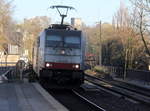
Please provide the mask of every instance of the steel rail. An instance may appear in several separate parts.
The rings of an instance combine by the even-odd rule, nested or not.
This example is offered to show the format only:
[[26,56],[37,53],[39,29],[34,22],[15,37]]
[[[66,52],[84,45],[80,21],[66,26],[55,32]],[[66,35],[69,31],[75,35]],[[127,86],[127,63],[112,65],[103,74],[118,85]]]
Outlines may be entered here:
[[[147,97],[150,97],[150,94],[145,91],[145,92],[143,91],[144,88],[141,88],[141,87],[136,86],[134,87],[134,85],[130,85],[130,84],[128,84],[129,87],[123,86],[116,83],[113,83],[113,81],[112,82],[111,81],[109,81],[86,74],[86,76],[93,78],[93,79],[96,79],[118,87],[132,91],[132,92],[135,92],[142,95],[147,96]],[[120,83],[127,85],[126,83],[119,81]],[[114,81],[114,82],[117,82],[117,81]],[[148,91],[147,89],[144,89]],[[135,88],[133,89],[133,87]],[[138,90],[138,89],[140,89]],[[150,90],[149,91],[150,91]]]
[[90,105],[96,109],[96,111],[106,111],[106,110],[92,102],[83,96],[78,93],[77,91],[73,90],[72,90],[75,95],[76,95]]
[[[119,94],[124,96],[125,97],[130,98],[137,101],[144,103],[149,105],[150,103],[149,97],[146,98],[148,99],[144,99],[143,97],[147,97],[136,92],[122,88],[110,83],[107,81],[100,78],[97,78],[89,75],[85,75],[88,77],[96,80],[101,81],[108,84],[113,86],[119,89],[121,90],[119,90],[115,89],[106,87],[102,85],[91,80],[89,80],[85,78],[85,80],[86,80],[92,83],[93,84],[94,84],[105,89]],[[128,94],[129,93],[131,94]]]

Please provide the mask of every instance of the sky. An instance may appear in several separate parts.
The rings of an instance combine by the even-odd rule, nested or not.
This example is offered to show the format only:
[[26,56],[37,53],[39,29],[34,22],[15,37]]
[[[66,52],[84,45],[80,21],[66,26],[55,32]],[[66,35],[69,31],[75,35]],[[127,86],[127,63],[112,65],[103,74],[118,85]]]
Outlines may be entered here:
[[98,21],[107,22],[111,23],[112,19],[112,17],[117,10],[118,8],[119,10],[120,3],[121,1],[128,6],[129,2],[128,0],[14,0],[13,4],[15,8],[14,9],[14,19],[15,19],[20,22],[24,20],[24,18],[31,18],[37,16],[47,16],[51,18],[52,19],[52,23],[56,23],[56,22],[60,21],[60,19],[59,15],[56,10],[48,8],[53,5],[68,5],[73,7],[77,10],[73,10],[69,11],[69,15],[65,21],[70,23],[70,18],[73,17],[77,18],[81,18],[83,22],[87,25],[95,25]]

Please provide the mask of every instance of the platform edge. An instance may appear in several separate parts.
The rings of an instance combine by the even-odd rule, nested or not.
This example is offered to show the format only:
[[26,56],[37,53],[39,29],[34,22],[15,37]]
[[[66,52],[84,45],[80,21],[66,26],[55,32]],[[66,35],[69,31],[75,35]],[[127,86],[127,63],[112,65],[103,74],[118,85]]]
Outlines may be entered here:
[[42,96],[51,104],[52,104],[55,109],[59,111],[69,111],[67,108],[60,103],[53,97],[45,90],[44,90],[40,84],[36,83],[32,83],[33,85],[36,89],[38,91],[42,94],[40,95],[44,95]]

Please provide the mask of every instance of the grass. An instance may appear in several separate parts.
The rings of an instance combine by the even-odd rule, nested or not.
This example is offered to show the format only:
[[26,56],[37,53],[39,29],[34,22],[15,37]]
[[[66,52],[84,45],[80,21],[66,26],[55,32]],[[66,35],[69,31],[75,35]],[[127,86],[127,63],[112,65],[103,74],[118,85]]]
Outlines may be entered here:
[[109,75],[109,71],[106,67],[102,66],[95,66],[94,68],[90,70],[91,69],[86,70],[85,73],[96,76],[96,77],[107,78]]

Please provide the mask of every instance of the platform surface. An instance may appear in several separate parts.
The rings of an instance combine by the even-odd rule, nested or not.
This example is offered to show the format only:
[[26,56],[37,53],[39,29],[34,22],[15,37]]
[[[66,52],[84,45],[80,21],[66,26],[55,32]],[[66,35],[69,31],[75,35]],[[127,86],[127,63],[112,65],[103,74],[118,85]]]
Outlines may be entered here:
[[66,108],[62,105],[50,95],[37,83],[3,83],[1,84],[0,85],[0,111],[68,111],[67,108]]

